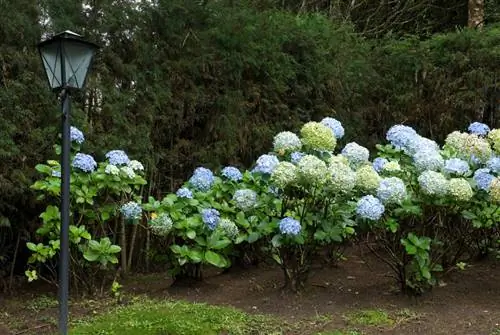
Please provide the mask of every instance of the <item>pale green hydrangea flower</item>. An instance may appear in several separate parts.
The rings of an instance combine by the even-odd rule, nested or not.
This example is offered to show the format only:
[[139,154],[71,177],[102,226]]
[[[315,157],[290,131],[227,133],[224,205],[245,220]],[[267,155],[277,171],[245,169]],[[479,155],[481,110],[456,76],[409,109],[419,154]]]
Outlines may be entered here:
[[219,221],[217,229],[220,229],[225,235],[231,239],[236,239],[239,233],[239,232],[238,228],[234,222],[226,218],[223,218]]
[[490,185],[490,190],[489,190],[491,201],[495,203],[500,204],[500,178],[496,177],[498,178],[493,179],[493,180]]
[[380,184],[381,178],[379,174],[374,169],[371,164],[367,164],[360,167],[356,170],[356,187],[363,191],[370,192],[376,191]]
[[144,171],[144,167],[142,163],[136,160],[131,160],[128,164],[129,167],[134,171]]
[[108,164],[105,169],[105,173],[107,174],[114,175],[119,175],[120,170],[119,169],[116,165],[110,164]]
[[166,236],[171,231],[173,224],[173,223],[170,217],[167,213],[162,213],[159,215],[154,217],[150,222],[150,227],[153,233],[154,234],[160,236]]
[[356,172],[351,169],[349,165],[341,163],[333,163],[335,164],[330,164],[329,168],[331,179],[331,186],[334,191],[343,192],[349,192],[353,190],[356,185]]
[[463,178],[451,178],[448,183],[449,189],[448,187],[448,192],[450,196],[459,201],[467,201],[472,198],[474,194],[472,188],[467,180]]
[[[303,182],[307,184],[322,184],[327,182],[328,169],[327,168],[326,163],[317,157],[312,155],[305,155],[298,163],[298,173]],[[327,130],[333,134],[329,129]]]
[[285,131],[277,134],[274,138],[273,143],[274,151],[279,154],[282,155],[289,152],[299,151],[302,147],[302,143],[298,136],[294,132]]
[[273,171],[271,175],[271,182],[277,186],[283,189],[297,181],[297,167],[293,164],[289,162],[284,161],[279,163]]
[[383,172],[392,173],[399,172],[401,171],[401,167],[399,163],[396,161],[389,161],[383,166],[382,170]]
[[324,125],[320,123],[316,122],[308,122],[302,127],[301,132],[302,143],[308,147],[315,150],[322,151],[331,151],[335,149],[336,143],[336,139],[334,134],[331,129]]
[[136,177],[136,175],[134,171],[131,167],[127,166],[124,166],[120,168],[123,173],[129,178],[132,179]]
[[485,139],[475,134],[463,133],[458,131],[454,131],[448,135],[445,141],[445,147],[451,148],[455,152],[459,158],[469,161],[472,159],[476,159],[484,163],[490,158],[492,154],[492,150],[488,141]]
[[445,176],[441,173],[433,171],[425,171],[418,177],[418,181],[423,193],[430,195],[443,196],[447,194],[449,189],[449,183]]
[[492,129],[488,134],[488,139],[496,152],[496,153],[500,154],[500,129]]

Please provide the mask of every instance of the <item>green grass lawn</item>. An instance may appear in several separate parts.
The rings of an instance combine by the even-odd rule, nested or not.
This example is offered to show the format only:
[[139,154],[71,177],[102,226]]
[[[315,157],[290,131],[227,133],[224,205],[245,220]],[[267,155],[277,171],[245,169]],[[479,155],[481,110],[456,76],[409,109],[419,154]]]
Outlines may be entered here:
[[231,308],[214,306],[176,301],[162,301],[140,300],[126,306],[119,307],[109,313],[101,315],[86,321],[80,321],[72,327],[70,334],[104,334],[137,335],[149,334],[160,335],[210,335],[229,334],[233,335],[244,334],[281,334],[285,333],[287,325],[280,321],[269,317],[249,315]]

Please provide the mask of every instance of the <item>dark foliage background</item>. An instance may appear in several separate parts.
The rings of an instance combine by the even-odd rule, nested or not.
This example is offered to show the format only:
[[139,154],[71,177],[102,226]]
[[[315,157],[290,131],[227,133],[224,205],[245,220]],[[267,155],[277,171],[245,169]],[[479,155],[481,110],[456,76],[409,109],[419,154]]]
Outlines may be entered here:
[[[73,123],[86,133],[85,151],[101,157],[109,150],[120,148],[147,164],[150,192],[156,196],[175,190],[197,165],[215,169],[227,163],[247,168],[261,154],[269,149],[273,134],[282,130],[296,131],[304,121],[332,116],[342,121],[347,131],[346,141],[354,140],[369,147],[382,140],[387,129],[396,122],[414,126],[421,133],[440,140],[450,131],[465,128],[472,120],[482,120],[494,127],[500,126],[500,25],[500,6],[494,0],[486,1],[486,27],[481,31],[463,29],[467,22],[467,1],[445,0],[376,1],[372,0],[346,1],[302,1],[246,0],[212,1],[162,0],[137,2],[124,0],[83,1],[30,0],[0,1],[0,188],[0,277],[9,273],[17,240],[28,240],[36,228],[42,204],[35,202],[29,187],[36,176],[33,166],[53,156],[53,144],[58,140],[59,118],[58,102],[48,89],[35,46],[43,35],[68,29],[79,32],[102,46],[86,91],[74,97]],[[21,251],[16,272],[22,272],[25,260]]]

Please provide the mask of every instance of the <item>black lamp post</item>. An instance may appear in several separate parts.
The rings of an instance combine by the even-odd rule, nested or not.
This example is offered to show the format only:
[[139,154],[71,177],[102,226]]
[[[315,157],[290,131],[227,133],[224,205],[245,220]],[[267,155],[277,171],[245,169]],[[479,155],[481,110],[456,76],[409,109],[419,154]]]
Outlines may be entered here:
[[89,69],[98,46],[92,43],[82,40],[81,36],[71,31],[66,31],[42,42],[38,46],[40,54],[51,89],[59,94],[62,102],[62,143],[61,166],[61,217],[60,240],[59,287],[59,324],[60,334],[66,335],[68,331],[68,307],[69,285],[69,235],[70,207],[70,139],[70,92],[84,87]]

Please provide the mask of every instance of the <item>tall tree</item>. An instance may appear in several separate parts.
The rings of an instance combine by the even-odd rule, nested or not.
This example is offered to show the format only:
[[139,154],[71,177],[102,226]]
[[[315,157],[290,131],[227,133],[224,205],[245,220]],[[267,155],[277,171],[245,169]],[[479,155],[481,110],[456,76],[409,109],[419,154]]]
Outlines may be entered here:
[[468,0],[468,27],[471,28],[476,28],[481,29],[484,25],[485,12],[484,11],[485,5],[485,1],[483,0]]

